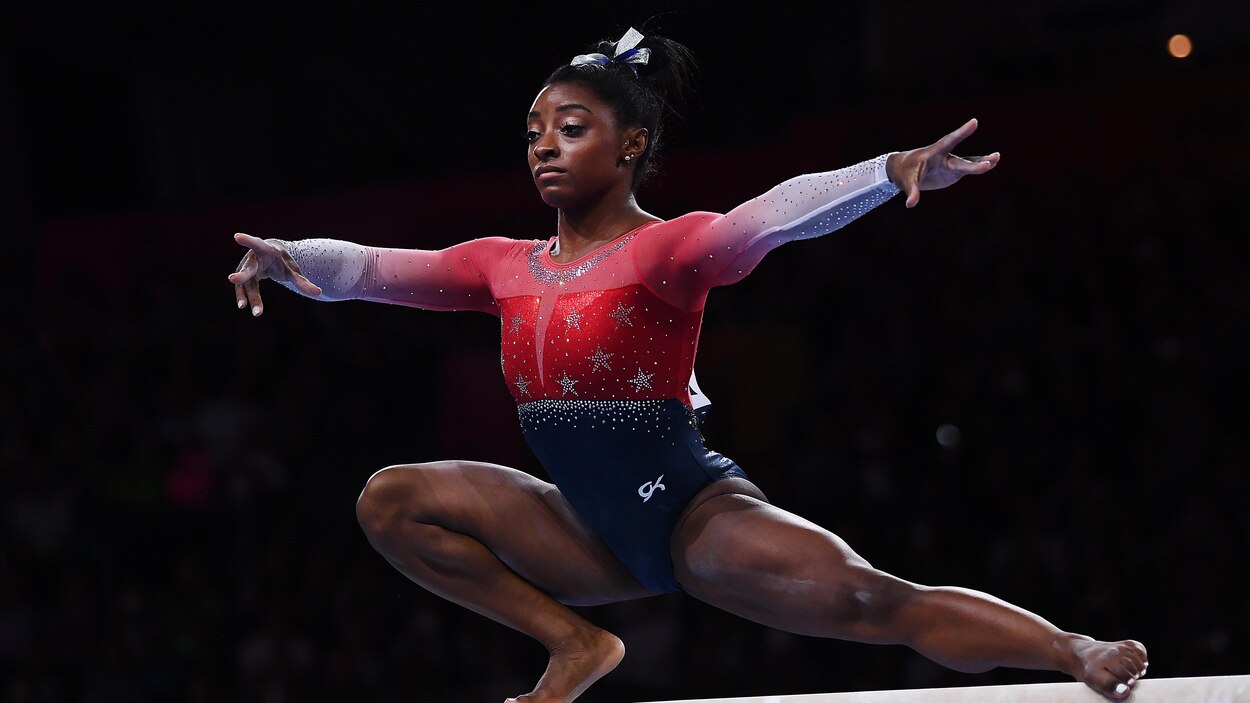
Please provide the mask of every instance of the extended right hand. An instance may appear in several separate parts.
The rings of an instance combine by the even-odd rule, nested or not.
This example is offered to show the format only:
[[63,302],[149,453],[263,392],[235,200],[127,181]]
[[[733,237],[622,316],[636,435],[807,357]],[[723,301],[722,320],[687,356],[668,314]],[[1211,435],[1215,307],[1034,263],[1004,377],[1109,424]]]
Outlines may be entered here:
[[919,202],[920,191],[946,188],[967,175],[978,175],[986,173],[997,165],[1001,157],[998,151],[985,156],[959,157],[950,152],[977,129],[978,121],[973,118],[935,143],[926,147],[895,153],[888,158],[886,168],[890,180],[906,194],[906,207],[912,208]]
[[228,280],[234,284],[237,306],[241,309],[250,305],[253,316],[259,316],[263,311],[263,304],[259,289],[259,282],[266,278],[291,282],[302,292],[310,296],[320,296],[321,289],[304,276],[288,251],[278,242],[265,240],[243,233],[236,233],[234,239],[249,250],[244,256],[235,272],[228,276]]

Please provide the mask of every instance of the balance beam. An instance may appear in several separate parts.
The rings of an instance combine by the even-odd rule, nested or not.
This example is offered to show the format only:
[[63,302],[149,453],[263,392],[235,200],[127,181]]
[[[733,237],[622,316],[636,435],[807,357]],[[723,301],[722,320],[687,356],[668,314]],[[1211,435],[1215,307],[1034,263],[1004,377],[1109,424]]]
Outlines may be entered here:
[[[669,701],[654,701],[650,703],[1110,703],[1107,699],[1077,681],[1057,683],[938,688],[903,690],[767,696]],[[1250,675],[1141,679],[1125,703],[1250,703]]]

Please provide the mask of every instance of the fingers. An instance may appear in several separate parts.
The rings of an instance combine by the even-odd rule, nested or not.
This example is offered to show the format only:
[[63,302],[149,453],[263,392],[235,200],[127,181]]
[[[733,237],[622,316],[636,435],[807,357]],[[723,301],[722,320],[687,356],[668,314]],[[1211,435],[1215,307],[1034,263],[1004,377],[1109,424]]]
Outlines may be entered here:
[[927,161],[921,160],[917,167],[914,179],[909,178],[905,185],[905,190],[907,197],[905,204],[908,209],[913,208],[918,204],[920,196],[920,184],[923,180],[927,171]]
[[[235,303],[241,310],[251,305],[251,314],[258,317],[265,308],[260,298],[260,257],[256,254],[261,248],[271,248],[263,240],[247,234],[237,233],[234,240],[250,249],[239,264],[239,269],[225,278],[234,284],[235,294]],[[260,246],[255,245],[260,242]]]
[[249,251],[241,262],[236,272],[229,274],[227,279],[233,284],[237,307],[243,310],[248,304],[249,298],[247,289],[250,284],[253,288],[256,284],[255,276],[259,268],[254,252]]
[[[239,244],[249,248],[236,271],[228,275],[228,279],[234,286],[236,304],[241,309],[249,306],[254,317],[263,314],[263,303],[260,293],[259,283],[265,277],[276,277],[292,283],[303,293],[315,298],[322,294],[322,289],[302,274],[299,266],[286,249],[245,233],[236,233],[234,237]],[[273,263],[281,263],[282,271],[275,267]]]
[[240,283],[256,276],[260,268],[260,255],[273,252],[273,247],[263,240],[244,233],[237,233],[233,236],[237,242],[251,249],[244,256],[235,272],[227,277],[231,282]]
[[[229,276],[230,280],[235,281],[234,289],[237,307],[242,309],[250,305],[253,316],[259,316],[263,310],[263,303],[260,295],[258,279],[247,274],[247,264],[245,263],[242,270]],[[251,267],[254,273],[255,266]]]
[[264,240],[245,233],[237,233],[233,236],[236,242],[253,250],[262,253],[273,253],[273,247]]
[[961,126],[945,136],[937,142],[934,146],[939,152],[948,153],[953,150],[956,146],[977,130],[978,122],[976,118],[972,118]]
[[250,305],[253,316],[259,316],[263,310],[263,302],[260,295],[259,286],[255,280],[251,280],[234,286],[237,308],[242,309]]
[[260,316],[263,311],[263,302],[260,293],[259,283],[253,279],[243,285],[247,300],[247,304],[251,306],[251,312],[254,317]]
[[1001,159],[1000,152],[994,152],[988,155],[975,157],[970,160],[974,165],[975,172],[979,173],[983,173],[995,167]]
[[945,167],[961,175],[977,175],[987,172],[995,167],[1001,158],[999,152],[995,152],[987,156],[967,157],[960,157],[953,154],[948,154],[945,160]]
[[255,278],[259,270],[259,261],[253,252],[249,252],[242,261],[237,271],[228,275],[228,280],[236,284],[241,284],[247,281]]

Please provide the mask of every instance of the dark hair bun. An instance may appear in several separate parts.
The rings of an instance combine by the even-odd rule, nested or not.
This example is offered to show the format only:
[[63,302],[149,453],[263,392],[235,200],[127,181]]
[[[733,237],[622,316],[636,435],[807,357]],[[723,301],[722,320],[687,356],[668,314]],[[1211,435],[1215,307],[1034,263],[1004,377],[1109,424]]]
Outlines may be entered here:
[[640,76],[648,76],[661,71],[669,64],[669,57],[663,42],[652,38],[645,38],[638,44],[638,48],[647,48],[650,52],[647,64],[633,64]]

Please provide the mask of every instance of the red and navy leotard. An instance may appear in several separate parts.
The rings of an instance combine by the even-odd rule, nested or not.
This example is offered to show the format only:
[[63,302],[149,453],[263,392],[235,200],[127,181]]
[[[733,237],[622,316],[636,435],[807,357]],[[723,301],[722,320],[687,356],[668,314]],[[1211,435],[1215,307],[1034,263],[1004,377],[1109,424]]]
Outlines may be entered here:
[[501,362],[504,378],[516,402],[524,436],[542,465],[573,507],[642,583],[660,593],[680,589],[671,565],[669,542],[676,519],[696,492],[717,479],[746,475],[733,461],[705,447],[690,391],[704,304],[709,290],[743,279],[770,250],[786,242],[832,232],[898,193],[885,176],[884,155],[845,169],[796,177],[727,213],[694,212],[669,220],[649,223],[604,244],[573,262],[557,263],[550,253],[557,240],[484,237],[435,251],[367,247],[329,238],[283,242],[308,278],[322,287],[324,300],[360,299],[438,310],[475,310],[497,315],[501,322]]

